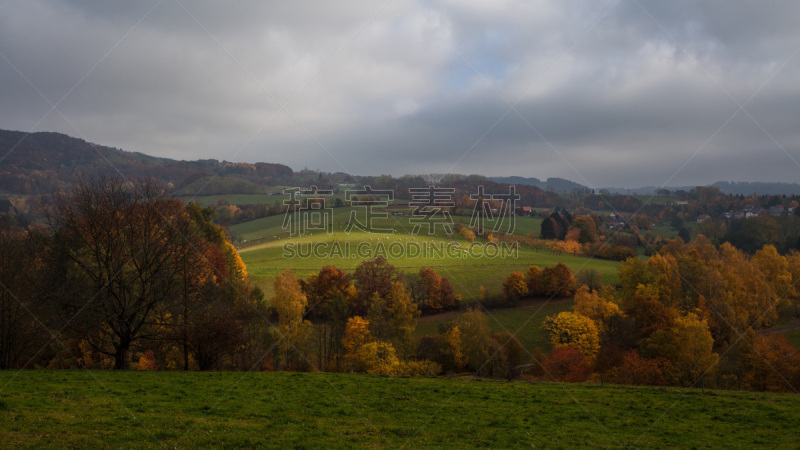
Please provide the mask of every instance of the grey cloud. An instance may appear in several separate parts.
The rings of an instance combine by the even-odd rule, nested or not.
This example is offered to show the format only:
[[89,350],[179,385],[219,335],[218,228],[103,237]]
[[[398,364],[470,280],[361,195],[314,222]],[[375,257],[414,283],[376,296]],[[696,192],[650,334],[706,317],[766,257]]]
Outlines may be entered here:
[[[0,14],[0,128],[61,131],[106,145],[182,159],[210,158],[271,162],[359,174],[452,172],[494,175],[559,176],[594,185],[691,184],[727,180],[798,181],[800,150],[797,121],[800,116],[800,30],[796,25],[800,5],[793,2],[632,2],[522,1],[478,2],[441,0],[364,6],[362,2],[228,2],[170,0],[114,4],[98,1],[34,0],[10,3]],[[66,96],[59,107],[66,120],[50,108],[28,81],[53,103]]]

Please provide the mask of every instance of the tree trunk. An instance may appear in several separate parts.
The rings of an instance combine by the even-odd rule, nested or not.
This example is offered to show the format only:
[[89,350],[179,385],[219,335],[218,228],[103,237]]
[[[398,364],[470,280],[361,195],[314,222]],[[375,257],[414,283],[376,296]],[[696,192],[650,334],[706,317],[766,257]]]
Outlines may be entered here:
[[115,348],[115,359],[114,370],[123,370],[128,368],[127,359],[130,346],[129,343],[121,344]]
[[184,365],[183,370],[188,372],[189,368],[189,352],[187,340],[186,336],[184,334],[183,341],[183,353]]

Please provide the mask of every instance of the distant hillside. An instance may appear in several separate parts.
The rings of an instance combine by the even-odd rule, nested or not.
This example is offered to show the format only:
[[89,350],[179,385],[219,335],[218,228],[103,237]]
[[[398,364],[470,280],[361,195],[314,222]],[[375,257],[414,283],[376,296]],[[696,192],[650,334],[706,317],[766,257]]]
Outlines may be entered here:
[[[273,185],[293,176],[292,169],[282,164],[259,163],[254,164],[221,162],[216,160],[182,161],[155,157],[94,144],[59,133],[47,132],[29,133],[0,130],[0,193],[13,194],[47,194],[66,189],[81,178],[105,175],[122,175],[128,177],[152,177],[177,190],[190,185],[204,178],[215,177],[217,183],[204,189],[203,194],[213,195],[223,193],[231,187],[246,185],[251,192],[255,186]],[[233,178],[230,183],[219,183],[219,177],[223,179]]]
[[[708,186],[718,187],[723,194],[738,195],[750,195],[754,193],[757,195],[800,195],[800,184],[794,183],[768,182],[716,182]],[[606,188],[610,193],[616,194],[654,195],[660,190],[664,189],[674,192],[682,190],[688,192],[697,186],[669,186],[665,187],[655,186],[645,186],[637,188]]]
[[517,176],[511,176],[509,177],[489,177],[488,179],[499,183],[519,185],[528,185],[535,186],[545,191],[564,193],[569,193],[577,191],[583,191],[588,189],[587,187],[569,180],[554,177],[550,178],[543,182],[536,178],[528,178]]
[[654,186],[645,186],[637,188],[615,188],[611,187],[602,189],[612,194],[629,195],[656,195],[658,190],[665,189],[671,192],[681,191],[682,190],[688,192],[696,186],[670,186],[666,187]]
[[763,182],[716,182],[711,186],[719,187],[723,193],[737,195],[748,195],[755,193],[758,195],[800,195],[800,184],[795,183]]

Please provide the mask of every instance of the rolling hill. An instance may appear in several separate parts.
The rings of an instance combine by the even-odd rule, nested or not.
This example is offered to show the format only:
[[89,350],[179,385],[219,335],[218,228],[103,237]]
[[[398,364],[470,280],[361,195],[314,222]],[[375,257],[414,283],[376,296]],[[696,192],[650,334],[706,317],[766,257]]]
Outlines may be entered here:
[[[16,131],[0,130],[0,193],[21,195],[50,194],[67,188],[82,178],[106,175],[121,175],[127,177],[142,177],[155,178],[176,191],[205,179],[217,183],[200,183],[207,186],[201,192],[209,195],[225,193],[254,193],[260,186],[273,185],[294,175],[292,169],[284,165],[267,163],[233,163],[214,160],[182,161],[156,157],[95,144],[59,133],[47,132],[28,133]],[[236,181],[220,183],[218,179],[233,179]],[[192,194],[199,193],[196,187]]]

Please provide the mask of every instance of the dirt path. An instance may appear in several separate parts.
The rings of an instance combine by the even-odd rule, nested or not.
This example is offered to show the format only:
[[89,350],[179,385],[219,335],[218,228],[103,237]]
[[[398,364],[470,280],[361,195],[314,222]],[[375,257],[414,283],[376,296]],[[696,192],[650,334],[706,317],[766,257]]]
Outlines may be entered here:
[[793,325],[785,326],[777,328],[766,329],[757,331],[757,334],[762,334],[776,332],[786,331],[798,328],[800,328],[800,324],[795,324]]

